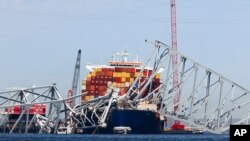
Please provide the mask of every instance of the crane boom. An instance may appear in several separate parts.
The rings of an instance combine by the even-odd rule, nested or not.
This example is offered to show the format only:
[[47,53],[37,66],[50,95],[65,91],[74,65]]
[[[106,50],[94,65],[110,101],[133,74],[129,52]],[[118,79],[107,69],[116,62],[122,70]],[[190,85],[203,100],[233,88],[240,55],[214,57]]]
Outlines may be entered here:
[[[172,55],[172,69],[176,69],[175,70],[173,73],[173,87],[175,90],[174,103],[175,107],[174,105],[174,111],[177,111],[178,110],[178,106],[177,103],[179,103],[179,98],[178,81],[178,71],[176,65],[177,67],[178,61],[177,52],[176,52]],[[177,38],[176,21],[176,0],[169,0],[171,1],[170,6],[171,4],[171,35],[172,43],[172,47],[175,51],[177,51]]]
[[[72,96],[78,95],[77,94],[77,90],[80,74],[80,68],[81,54],[81,50],[78,50],[78,52],[75,66],[72,85],[71,91],[72,89]],[[74,107],[75,103],[75,99],[74,98],[70,104],[71,107]]]
[[[174,51],[175,51],[171,57],[172,57],[172,69],[174,69],[173,72],[173,79],[174,97],[174,112],[177,112],[179,107],[178,103],[179,103],[180,96],[180,92],[178,87],[178,69],[177,65],[178,63],[177,46],[177,33],[176,16],[176,0],[170,0],[171,12],[171,31],[172,47]],[[175,123],[172,125],[172,129],[175,130],[184,130],[185,126],[180,123],[180,121],[176,120],[175,119]]]

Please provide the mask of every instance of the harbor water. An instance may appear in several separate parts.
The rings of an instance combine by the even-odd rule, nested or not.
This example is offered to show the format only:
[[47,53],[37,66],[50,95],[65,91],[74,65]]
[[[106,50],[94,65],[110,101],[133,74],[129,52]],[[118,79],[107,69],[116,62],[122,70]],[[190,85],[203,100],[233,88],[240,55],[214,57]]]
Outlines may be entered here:
[[72,135],[57,135],[37,134],[0,134],[0,141],[129,141],[179,141],[229,141],[229,135],[224,135],[204,134],[179,134],[149,135],[116,135],[118,134],[110,135],[82,135],[78,134]]

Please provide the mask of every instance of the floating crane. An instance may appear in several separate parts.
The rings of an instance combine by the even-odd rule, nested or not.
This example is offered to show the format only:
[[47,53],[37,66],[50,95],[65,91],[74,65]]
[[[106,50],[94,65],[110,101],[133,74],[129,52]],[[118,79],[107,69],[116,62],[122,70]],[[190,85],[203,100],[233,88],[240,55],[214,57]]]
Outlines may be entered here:
[[[75,66],[73,78],[72,87],[69,91],[68,89],[68,92],[67,97],[71,97],[77,95],[77,90],[80,74],[80,68],[81,54],[81,50],[78,50],[78,52]],[[75,105],[75,99],[71,99],[66,102],[71,106],[69,107],[73,108]]]

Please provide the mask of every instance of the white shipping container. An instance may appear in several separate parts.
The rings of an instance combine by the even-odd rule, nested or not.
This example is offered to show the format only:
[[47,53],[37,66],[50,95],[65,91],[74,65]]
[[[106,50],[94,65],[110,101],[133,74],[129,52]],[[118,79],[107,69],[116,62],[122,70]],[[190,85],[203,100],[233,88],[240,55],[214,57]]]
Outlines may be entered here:
[[125,87],[129,87],[130,86],[130,82],[125,82]]
[[82,85],[82,90],[86,90],[86,85]]

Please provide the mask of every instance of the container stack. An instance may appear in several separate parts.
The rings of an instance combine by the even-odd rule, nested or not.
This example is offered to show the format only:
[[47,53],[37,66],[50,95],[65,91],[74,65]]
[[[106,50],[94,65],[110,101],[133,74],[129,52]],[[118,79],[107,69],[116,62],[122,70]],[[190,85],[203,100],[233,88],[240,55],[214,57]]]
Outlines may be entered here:
[[[124,95],[128,90],[131,85],[139,74],[140,70],[133,67],[114,67],[112,68],[94,68],[94,71],[88,73],[86,79],[82,81],[82,93],[87,92],[87,95],[86,95],[82,97],[82,101],[87,101],[91,99],[95,98],[99,96],[104,96],[107,89],[107,83],[112,81],[112,85],[120,89],[119,95]],[[160,74],[157,74],[154,79],[152,83],[152,89],[153,89],[157,88],[160,84]],[[139,83],[143,82],[146,78],[152,74],[152,70],[146,69],[148,70],[144,70]],[[148,90],[144,91],[147,92],[147,91]]]

